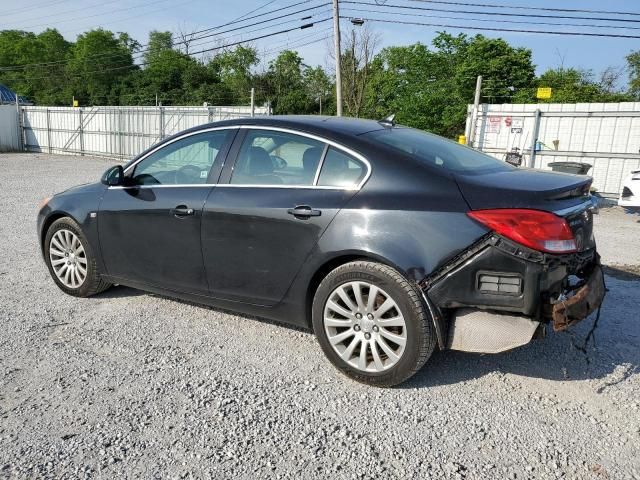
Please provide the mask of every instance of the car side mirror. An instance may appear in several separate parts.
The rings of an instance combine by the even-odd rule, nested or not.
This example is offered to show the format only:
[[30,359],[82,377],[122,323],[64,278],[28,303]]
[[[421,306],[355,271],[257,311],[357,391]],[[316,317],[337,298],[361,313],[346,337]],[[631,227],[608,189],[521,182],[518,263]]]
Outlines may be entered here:
[[124,168],[120,165],[116,165],[106,170],[101,179],[101,183],[108,186],[120,186],[124,184]]

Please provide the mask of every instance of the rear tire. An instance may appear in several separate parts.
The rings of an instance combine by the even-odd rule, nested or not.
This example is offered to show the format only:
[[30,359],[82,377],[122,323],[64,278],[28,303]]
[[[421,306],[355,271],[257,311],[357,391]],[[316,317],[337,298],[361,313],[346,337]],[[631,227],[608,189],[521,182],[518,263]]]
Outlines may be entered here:
[[367,261],[354,261],[338,267],[327,275],[317,289],[312,306],[312,317],[313,327],[321,347],[328,358],[342,373],[359,382],[382,387],[389,387],[402,383],[416,373],[425,363],[432,354],[436,344],[436,338],[431,317],[426,310],[417,288],[393,268],[383,264]]
[[50,273],[57,286],[67,294],[79,297],[87,297],[102,292],[109,288],[111,284],[102,280],[98,268],[94,251],[76,221],[68,217],[64,217],[53,222],[47,231],[44,243],[44,255]]

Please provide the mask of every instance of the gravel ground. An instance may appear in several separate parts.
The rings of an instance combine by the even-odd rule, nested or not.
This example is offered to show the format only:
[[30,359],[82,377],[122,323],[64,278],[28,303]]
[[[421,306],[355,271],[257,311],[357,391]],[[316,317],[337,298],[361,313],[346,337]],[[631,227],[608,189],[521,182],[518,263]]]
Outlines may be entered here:
[[[418,375],[398,389],[376,389],[357,384],[338,374],[324,357],[311,334],[261,321],[118,287],[88,300],[62,295],[50,278],[39,253],[35,232],[36,205],[41,198],[75,184],[95,180],[111,162],[99,159],[25,154],[0,154],[0,252],[0,477],[113,478],[119,477],[198,478],[549,478],[640,479],[640,326],[638,319],[640,276],[619,274],[616,266],[607,278],[609,291],[594,345],[588,346],[588,359],[571,345],[572,336],[562,333],[505,354],[485,356],[452,352],[436,353]],[[603,260],[610,265],[640,266],[640,223],[615,208],[604,210],[596,220]],[[575,342],[582,340],[591,323],[585,321],[574,330]]]

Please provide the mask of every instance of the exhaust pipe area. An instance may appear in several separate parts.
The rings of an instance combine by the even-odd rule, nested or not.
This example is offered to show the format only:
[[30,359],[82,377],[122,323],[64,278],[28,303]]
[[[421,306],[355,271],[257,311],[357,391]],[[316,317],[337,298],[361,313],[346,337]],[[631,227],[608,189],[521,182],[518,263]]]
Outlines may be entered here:
[[538,329],[540,323],[526,317],[495,312],[466,308],[455,310],[450,319],[448,342],[447,347],[452,350],[479,353],[500,353],[529,343]]

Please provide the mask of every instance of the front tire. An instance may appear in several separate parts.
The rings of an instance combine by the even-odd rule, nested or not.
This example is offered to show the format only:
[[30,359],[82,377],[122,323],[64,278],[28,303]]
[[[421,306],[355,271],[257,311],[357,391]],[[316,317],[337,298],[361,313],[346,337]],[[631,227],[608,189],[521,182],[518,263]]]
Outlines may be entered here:
[[410,378],[421,368],[431,355],[435,347],[436,339],[432,321],[415,286],[394,269],[386,265],[368,261],[354,261],[341,266],[330,272],[320,284],[314,297],[312,312],[313,327],[321,347],[328,358],[340,371],[359,382],[382,387],[394,386]]
[[103,291],[109,288],[111,284],[102,280],[98,271],[95,255],[92,248],[77,222],[67,216],[54,221],[47,231],[44,243],[44,255],[50,273],[57,286],[67,294],[79,297],[87,297]]

